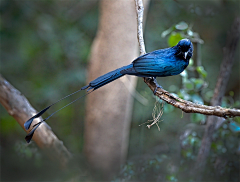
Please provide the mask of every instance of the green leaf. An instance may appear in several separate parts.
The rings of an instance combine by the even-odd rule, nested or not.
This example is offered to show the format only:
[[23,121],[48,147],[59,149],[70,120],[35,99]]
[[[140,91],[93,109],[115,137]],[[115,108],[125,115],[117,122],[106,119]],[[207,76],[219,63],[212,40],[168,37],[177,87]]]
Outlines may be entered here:
[[205,71],[203,66],[199,66],[197,67],[196,68],[197,72],[204,78],[208,77],[207,76],[207,72]]
[[232,91],[230,91],[229,94],[232,98],[234,96],[234,92]]
[[213,142],[211,145],[211,148],[217,150],[217,144]]
[[181,22],[176,25],[175,26],[176,29],[181,30],[186,30],[188,28],[188,24],[185,22],[183,21]]
[[204,83],[204,80],[202,79],[191,78],[191,80],[190,78],[191,82],[193,82],[195,86],[196,89],[200,89]]
[[240,117],[236,117],[234,118],[235,122],[236,122],[240,124]]
[[235,101],[233,105],[233,107],[240,107],[240,101]]
[[182,35],[180,33],[172,32],[168,40],[169,47],[170,45],[171,47],[177,45],[178,42],[182,39],[183,39]]
[[189,36],[193,36],[194,34],[195,33],[191,30],[189,29],[188,28],[187,33]]
[[189,90],[193,90],[194,86],[194,84],[193,83],[189,81],[185,81],[184,84],[185,88]]
[[193,61],[192,57],[189,61],[189,66],[193,66],[194,61]]

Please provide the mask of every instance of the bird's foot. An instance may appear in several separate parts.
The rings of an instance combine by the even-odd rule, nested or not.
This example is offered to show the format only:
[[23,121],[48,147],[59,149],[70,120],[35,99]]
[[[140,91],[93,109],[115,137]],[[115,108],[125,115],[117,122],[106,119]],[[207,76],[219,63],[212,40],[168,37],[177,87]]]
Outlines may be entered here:
[[161,85],[157,84],[156,83],[156,87],[153,93],[154,93],[155,96],[158,88],[164,89],[163,88]]
[[145,79],[153,82],[154,84],[155,82],[156,87],[154,91],[153,92],[155,96],[158,88],[164,89],[163,88],[163,87],[157,83],[156,77],[145,77]]
[[153,92],[155,96],[158,88],[164,89],[163,88],[163,87],[157,83],[156,77],[151,78],[153,79],[153,81],[156,85],[156,87],[154,91]]

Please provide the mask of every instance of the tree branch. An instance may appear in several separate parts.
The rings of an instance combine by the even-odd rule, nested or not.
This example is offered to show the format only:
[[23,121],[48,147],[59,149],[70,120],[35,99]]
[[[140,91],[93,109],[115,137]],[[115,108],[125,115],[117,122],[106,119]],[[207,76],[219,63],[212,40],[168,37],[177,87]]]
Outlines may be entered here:
[[[175,107],[176,107],[187,113],[198,113],[206,115],[214,115],[220,117],[225,117],[223,118],[231,117],[240,116],[240,110],[238,109],[233,109],[223,108],[219,106],[214,106],[216,107],[198,104],[188,101],[182,99],[175,96],[174,96],[165,90],[163,89],[158,89],[156,93],[157,96],[161,99]],[[156,85],[153,81],[149,79],[145,79],[145,82],[149,87],[152,91],[154,91],[156,87]]]
[[142,0],[135,0],[135,4],[137,16],[137,36],[139,44],[140,51],[140,55],[142,55],[146,54],[145,45],[143,35],[143,22],[144,8]]
[[[192,102],[184,100],[175,96],[171,94],[165,90],[157,87],[156,82],[155,84],[152,80],[153,79],[145,78],[144,77],[144,81],[153,92],[157,89],[156,94],[156,96],[175,107],[176,107],[187,113],[198,113],[206,115],[214,115],[220,117],[225,117],[223,118],[231,117],[240,116],[240,110],[238,109],[231,109],[223,108],[219,106],[209,106],[198,104],[196,104]],[[136,5],[137,19],[138,24],[137,29],[137,35],[139,43],[140,53],[140,55],[146,54],[143,36],[143,31],[142,27],[143,15],[144,10],[142,0],[135,0]]]
[[[27,133],[29,132],[24,129],[24,123],[31,117],[37,113],[35,109],[31,106],[27,99],[16,89],[6,80],[0,75],[0,102],[10,115],[13,116],[20,125]],[[60,161],[61,164],[64,168],[68,162],[71,157],[71,154],[63,144],[63,142],[58,139],[49,126],[45,123],[43,123],[36,131],[33,137],[33,139],[36,143],[43,151],[47,151],[46,153],[53,159]],[[33,125],[41,121],[41,119],[37,118],[36,120],[35,118]]]

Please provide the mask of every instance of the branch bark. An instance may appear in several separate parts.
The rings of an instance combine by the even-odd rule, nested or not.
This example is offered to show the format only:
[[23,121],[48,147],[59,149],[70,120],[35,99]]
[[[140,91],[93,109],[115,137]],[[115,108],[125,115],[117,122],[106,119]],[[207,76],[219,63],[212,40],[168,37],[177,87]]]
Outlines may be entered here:
[[[234,22],[232,26],[228,36],[226,45],[224,49],[223,50],[224,52],[223,61],[221,65],[220,72],[218,77],[216,86],[214,91],[214,95],[211,101],[211,105],[216,106],[216,105],[220,105],[223,97],[224,96],[227,85],[231,72],[234,61],[234,56],[239,42],[240,34],[240,17],[237,17]],[[212,137],[217,127],[216,126],[217,122],[222,122],[221,118],[219,118],[215,116],[209,116],[207,119],[207,125],[205,131],[205,133],[203,137],[201,146],[199,151],[195,169],[198,173],[203,171],[204,166],[205,166],[208,155],[209,155],[210,149],[212,142]]]
[[[240,110],[238,109],[231,109],[225,108],[218,106],[209,106],[198,104],[188,101],[182,99],[171,94],[165,90],[163,89],[158,88],[156,95],[161,99],[175,107],[176,107],[187,113],[197,113],[207,115],[215,115],[215,116],[227,118],[230,117],[240,116]],[[154,91],[156,87],[156,84],[149,79],[145,79],[145,82],[149,87],[152,91]]]
[[[10,115],[14,117],[19,124],[27,133],[29,132],[24,129],[24,123],[31,117],[37,113],[35,109],[31,106],[26,97],[22,95],[20,91],[19,91],[15,88],[5,79],[0,75],[0,102]],[[63,142],[58,139],[49,126],[45,123],[42,123],[36,131],[33,137],[33,139],[39,147],[52,159],[56,160],[64,167],[66,166],[71,157],[71,154],[63,144]],[[36,119],[35,118],[33,125],[36,123],[40,122],[40,118]]]
[[143,35],[143,22],[144,8],[142,0],[135,0],[135,4],[137,16],[137,35],[140,51],[140,55],[142,55],[146,54],[145,45]]

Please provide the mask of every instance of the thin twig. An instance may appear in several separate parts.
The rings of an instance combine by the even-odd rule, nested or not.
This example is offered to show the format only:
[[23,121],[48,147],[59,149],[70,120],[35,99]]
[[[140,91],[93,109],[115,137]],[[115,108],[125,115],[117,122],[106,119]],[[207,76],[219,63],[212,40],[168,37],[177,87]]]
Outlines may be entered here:
[[155,123],[157,126],[159,131],[160,131],[160,127],[158,126],[158,122],[160,122],[160,119],[163,114],[164,104],[164,103],[163,101],[161,105],[158,100],[157,102],[156,100],[152,115],[153,119],[152,120],[148,120],[148,122],[153,122],[149,125],[146,126],[150,129]]

